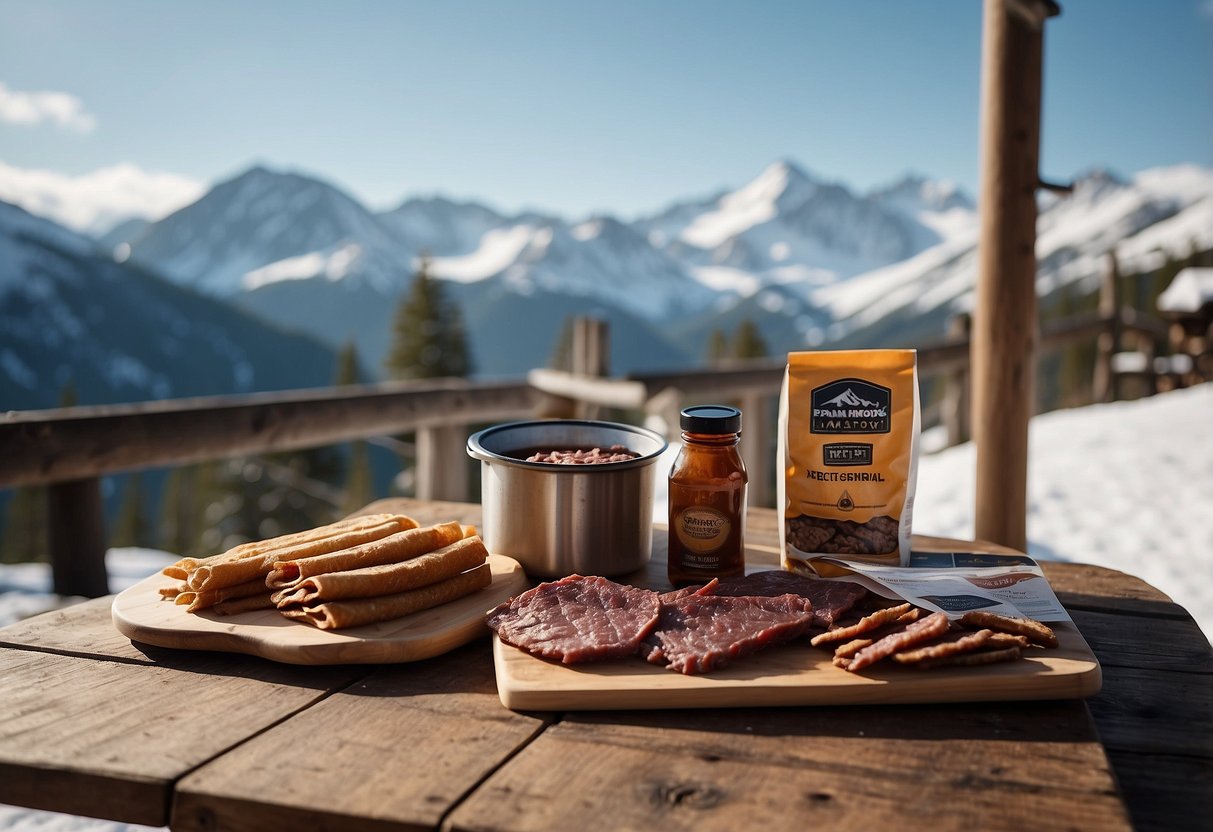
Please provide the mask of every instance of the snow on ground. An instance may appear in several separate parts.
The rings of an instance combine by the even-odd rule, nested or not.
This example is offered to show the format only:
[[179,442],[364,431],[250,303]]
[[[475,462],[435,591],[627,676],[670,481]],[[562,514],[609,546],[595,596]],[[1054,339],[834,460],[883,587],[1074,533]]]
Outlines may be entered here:
[[[1028,537],[1030,553],[1040,558],[1099,564],[1137,575],[1170,596],[1190,612],[1206,634],[1213,638],[1213,383],[1140,400],[1049,413],[1033,418],[1030,430]],[[915,532],[963,538],[973,537],[974,448],[970,443],[921,457],[914,520]],[[44,564],[0,565],[0,626],[49,608],[57,602],[49,593],[49,568]],[[0,806],[0,830],[38,830],[42,832],[131,832],[148,828]],[[175,559],[173,555],[144,549],[114,549],[106,556],[113,591],[119,591]],[[653,517],[665,522],[665,477],[675,446],[657,467],[658,496]]]
[[[1144,399],[1055,412],[1033,418],[1030,428],[1028,518],[1029,553],[1039,558],[1098,564],[1135,574],[1173,598],[1193,615],[1207,636],[1213,639],[1213,383]],[[923,533],[968,538],[973,536],[974,447],[969,443],[921,459],[913,530]]]

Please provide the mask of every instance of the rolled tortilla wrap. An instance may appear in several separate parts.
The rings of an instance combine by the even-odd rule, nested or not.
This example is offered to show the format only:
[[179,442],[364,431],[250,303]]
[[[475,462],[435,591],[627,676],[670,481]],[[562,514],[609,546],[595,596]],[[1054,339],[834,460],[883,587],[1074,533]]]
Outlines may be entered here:
[[275,594],[272,599],[279,608],[301,605],[311,606],[336,600],[373,597],[396,594],[436,583],[453,577],[486,561],[488,552],[479,536],[462,539],[442,548],[399,563],[386,564],[313,576]]
[[264,554],[275,549],[282,549],[312,540],[358,529],[376,526],[396,518],[401,518],[406,522],[403,528],[412,528],[418,525],[416,521],[403,515],[381,513],[347,518],[326,525],[267,539],[241,544],[218,554],[200,558],[186,557],[163,569],[163,573],[172,577],[186,579],[200,566]]
[[452,578],[414,590],[392,595],[332,602],[309,607],[297,607],[278,610],[286,617],[307,622],[323,629],[334,629],[354,627],[402,617],[450,602],[488,586],[492,580],[490,563],[483,564]]
[[280,590],[291,589],[305,579],[313,576],[405,561],[446,546],[462,538],[462,529],[456,521],[405,531],[374,542],[307,559],[278,558],[265,577],[265,584],[269,589]]
[[187,601],[177,603],[188,603],[187,612],[193,613],[216,605],[224,602],[253,596],[266,593],[266,588],[263,579],[259,576],[248,581],[230,586],[211,590],[207,590],[191,593],[194,597]]
[[259,577],[263,579],[277,560],[293,560],[309,558],[388,538],[404,530],[413,528],[408,524],[416,522],[400,516],[370,527],[353,529],[310,540],[284,548],[274,549],[261,554],[201,566],[191,574],[189,582],[191,589],[198,591],[209,590],[241,583]]

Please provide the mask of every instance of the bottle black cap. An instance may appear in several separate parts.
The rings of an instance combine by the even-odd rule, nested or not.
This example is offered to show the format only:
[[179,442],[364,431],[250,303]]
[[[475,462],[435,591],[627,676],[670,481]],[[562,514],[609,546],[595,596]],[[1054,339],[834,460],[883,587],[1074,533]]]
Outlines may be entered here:
[[700,405],[682,409],[680,415],[680,426],[682,430],[693,433],[714,434],[740,433],[741,429],[741,411],[734,407],[722,405]]

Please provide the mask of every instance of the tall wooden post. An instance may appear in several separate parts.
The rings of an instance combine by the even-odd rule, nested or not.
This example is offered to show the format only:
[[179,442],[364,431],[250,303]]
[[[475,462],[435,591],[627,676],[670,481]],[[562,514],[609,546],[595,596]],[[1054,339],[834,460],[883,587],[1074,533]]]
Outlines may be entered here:
[[1058,12],[1056,4],[1042,0],[985,0],[982,55],[980,215],[977,298],[971,349],[973,405],[972,427],[976,449],[975,530],[978,538],[1025,550],[1026,546],[1028,423],[1034,408],[1034,352],[1037,330],[1035,237],[1044,19]]

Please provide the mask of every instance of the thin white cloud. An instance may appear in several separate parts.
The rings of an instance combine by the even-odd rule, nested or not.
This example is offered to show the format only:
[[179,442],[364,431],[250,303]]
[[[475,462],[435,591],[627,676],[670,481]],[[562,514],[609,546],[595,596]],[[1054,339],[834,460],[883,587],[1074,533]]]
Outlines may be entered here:
[[21,125],[37,125],[45,123],[52,123],[69,130],[82,133],[91,133],[96,127],[96,118],[86,110],[82,101],[77,97],[68,93],[55,91],[43,91],[27,92],[14,90],[0,81],[0,122]]
[[31,213],[51,219],[75,230],[90,234],[104,233],[121,221],[133,218],[158,219],[198,199],[207,190],[204,183],[181,175],[158,171],[146,171],[131,163],[124,163],[103,168],[75,177],[48,170],[18,168],[0,162],[0,199],[20,206]]

